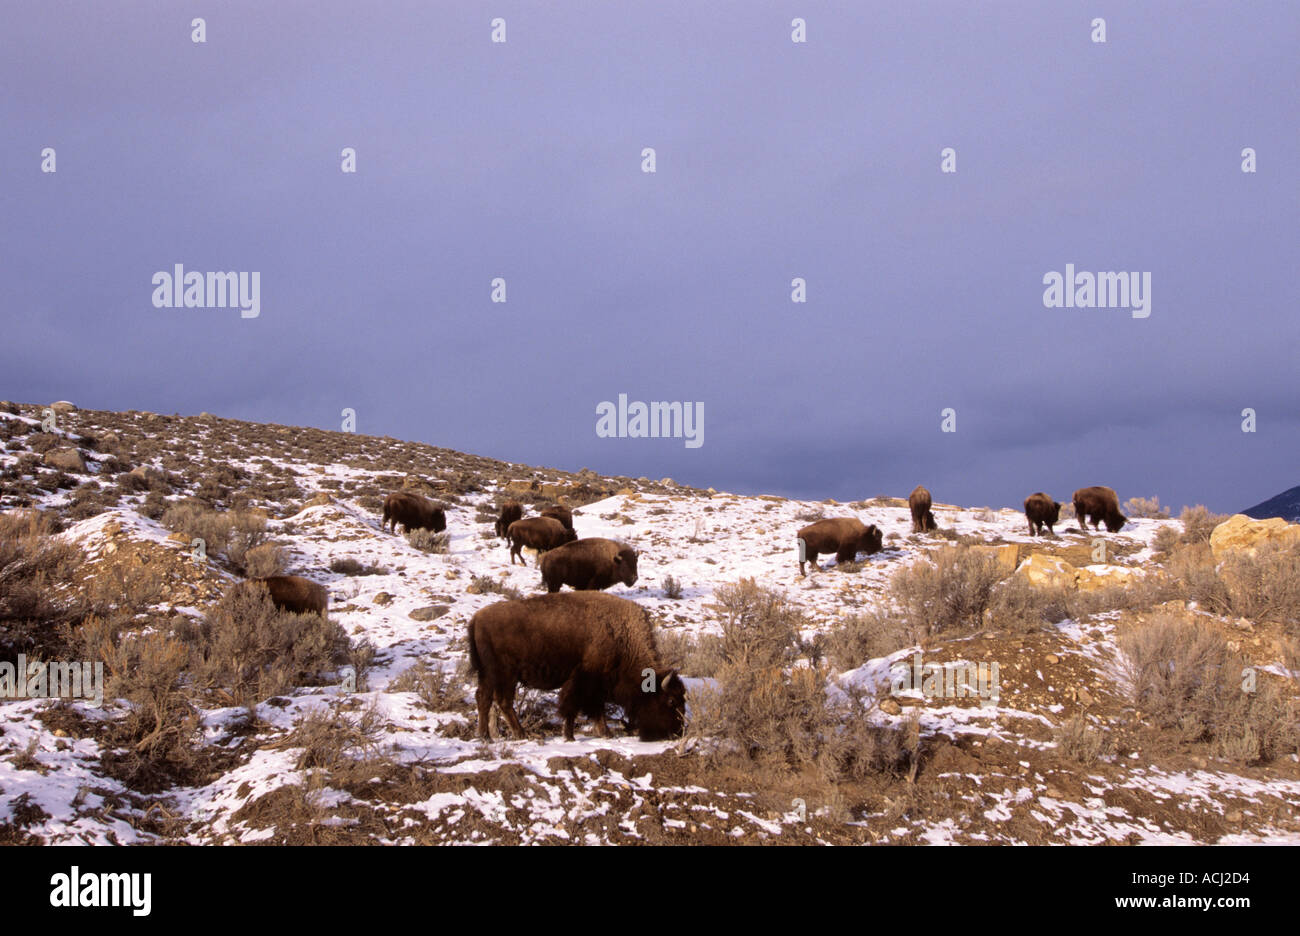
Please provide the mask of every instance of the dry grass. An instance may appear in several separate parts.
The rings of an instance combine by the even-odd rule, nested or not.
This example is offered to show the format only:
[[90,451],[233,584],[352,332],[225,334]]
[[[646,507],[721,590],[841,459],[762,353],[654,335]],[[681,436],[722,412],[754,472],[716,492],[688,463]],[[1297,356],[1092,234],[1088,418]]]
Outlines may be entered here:
[[889,594],[909,632],[914,635],[971,631],[982,626],[984,613],[991,605],[995,588],[1005,573],[993,556],[958,546],[943,550],[931,560],[917,562],[895,574],[890,583]]
[[1162,519],[1168,519],[1170,515],[1168,508],[1160,505],[1158,496],[1153,496],[1149,498],[1141,497],[1133,497],[1123,503],[1122,512],[1126,515],[1133,518]]
[[1230,650],[1223,635],[1210,624],[1169,615],[1159,615],[1120,638],[1123,663],[1133,702],[1142,712],[1141,722],[1170,743],[1209,743],[1218,754],[1245,763],[1271,760],[1296,750],[1298,711],[1283,699],[1271,681],[1260,679],[1243,656]]

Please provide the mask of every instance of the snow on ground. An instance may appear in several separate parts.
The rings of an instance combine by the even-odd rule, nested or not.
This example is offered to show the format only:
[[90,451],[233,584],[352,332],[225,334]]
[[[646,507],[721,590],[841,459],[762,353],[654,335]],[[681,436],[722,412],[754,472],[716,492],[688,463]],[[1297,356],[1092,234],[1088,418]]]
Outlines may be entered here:
[[[429,711],[414,693],[388,691],[393,680],[418,661],[454,675],[462,660],[465,625],[473,614],[502,595],[468,585],[483,577],[526,594],[540,593],[540,575],[534,563],[511,565],[507,548],[477,512],[494,502],[494,490],[465,496],[447,510],[449,545],[446,554],[425,554],[380,527],[380,517],[320,484],[392,475],[344,465],[312,466],[284,459],[302,489],[336,498],[269,521],[271,536],[290,545],[287,571],[312,577],[329,587],[331,614],[355,640],[369,639],[379,652],[361,692],[345,693],[338,686],[304,690],[256,709],[272,733],[286,734],[309,712],[346,702],[352,712],[371,707],[384,725],[377,743],[402,763],[436,766],[441,774],[471,776],[513,763],[535,778],[526,794],[474,788],[438,793],[405,808],[403,821],[456,823],[471,813],[499,824],[524,810],[530,821],[513,820],[520,841],[565,840],[565,824],[600,815],[611,806],[599,793],[614,790],[636,798],[657,787],[655,778],[599,769],[588,775],[553,767],[608,752],[627,758],[673,750],[671,743],[647,744],[632,738],[533,739],[485,744],[439,733],[439,728],[465,723],[462,714]],[[663,627],[697,635],[715,629],[715,589],[746,577],[779,590],[802,608],[818,631],[830,628],[841,614],[878,606],[891,575],[946,540],[913,536],[906,502],[849,505],[684,491],[683,495],[622,494],[574,510],[578,533],[627,541],[640,552],[638,583],[608,590],[652,609]],[[28,827],[50,842],[142,842],[152,837],[99,808],[104,796],[127,792],[92,769],[100,753],[93,740],[60,738],[32,718],[47,702],[0,701],[0,823],[22,808],[38,807],[49,817]],[[269,833],[234,817],[244,805],[301,777],[294,749],[267,745],[207,786],[169,791],[167,810],[199,823],[188,841],[257,841]],[[1133,820],[1123,807],[1106,805],[1100,793],[1075,802],[1025,786],[976,793],[970,809],[994,822],[1010,818],[1012,806],[1036,799],[1035,816],[1073,842],[1175,840],[1149,820]],[[1053,745],[1022,734],[1028,724],[1041,739],[1054,722],[1039,711],[1019,709],[1016,689],[989,705],[934,705],[919,707],[922,736],[968,736],[1040,751]],[[865,559],[858,573],[836,572],[829,556],[805,578],[797,574],[796,531],[819,516],[856,516],[883,529],[886,549]],[[1217,795],[1300,797],[1300,784],[1203,771],[1180,775],[1139,768],[1130,773],[1130,785],[1151,795],[1213,800]],[[160,524],[121,508],[73,525],[62,535],[98,557],[117,534],[164,549],[184,550]],[[1033,543],[1020,512],[934,506],[939,526],[986,542]],[[1067,620],[1057,626],[1058,637],[1098,672],[1114,663],[1114,625],[1093,619],[1086,628]],[[743,818],[747,835],[779,835],[799,817],[762,818],[749,811],[696,802],[683,805],[682,825]],[[1135,520],[1120,533],[1103,536],[1129,550],[1114,563],[1139,570],[1151,559],[1153,538],[1165,521]],[[837,685],[879,693],[893,667],[904,664],[918,648],[908,648],[841,675]],[[208,744],[224,744],[243,714],[242,709],[212,709],[202,713]],[[950,843],[960,829],[947,819],[919,832],[922,841]],[[351,577],[328,570],[340,558],[380,567],[381,574]],[[1052,545],[1090,545],[1092,537],[1062,531]],[[336,807],[347,794],[318,790],[317,804]],[[910,717],[876,710],[870,716],[885,724]],[[435,607],[433,620],[414,620],[412,611]],[[634,822],[618,824],[627,840],[639,836]],[[681,598],[667,597],[668,578],[680,583]],[[199,607],[175,606],[172,611],[199,615]],[[262,458],[241,465],[256,475]],[[16,460],[5,452],[0,466]]]

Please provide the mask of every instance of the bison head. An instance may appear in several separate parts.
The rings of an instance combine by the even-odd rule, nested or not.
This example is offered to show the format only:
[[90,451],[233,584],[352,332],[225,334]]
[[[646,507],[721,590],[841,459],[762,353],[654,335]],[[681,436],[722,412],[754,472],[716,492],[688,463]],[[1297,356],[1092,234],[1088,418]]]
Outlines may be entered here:
[[1106,517],[1104,521],[1109,532],[1118,532],[1125,524],[1128,518],[1117,512]]
[[868,526],[862,537],[860,545],[860,551],[869,555],[880,551],[883,547],[883,534],[881,530],[873,524]]
[[655,692],[644,692],[636,712],[632,714],[631,722],[637,727],[640,741],[658,741],[681,736],[684,730],[685,714],[685,686],[675,669],[656,671]]
[[1051,525],[1055,525],[1059,520],[1060,511],[1062,506],[1061,503],[1053,500],[1050,516],[1048,521]]
[[637,565],[638,553],[629,547],[621,547],[614,558],[614,570],[618,581],[627,586],[633,586],[638,579]]

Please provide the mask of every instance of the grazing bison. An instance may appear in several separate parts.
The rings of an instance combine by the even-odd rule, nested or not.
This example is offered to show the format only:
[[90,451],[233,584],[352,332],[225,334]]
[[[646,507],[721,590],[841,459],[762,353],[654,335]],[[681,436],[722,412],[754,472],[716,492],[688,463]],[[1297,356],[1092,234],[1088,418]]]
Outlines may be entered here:
[[1082,531],[1087,532],[1087,521],[1091,519],[1095,529],[1099,530],[1103,521],[1109,532],[1118,532],[1128,519],[1120,513],[1117,494],[1113,489],[1103,486],[1093,486],[1075,491],[1073,497],[1075,512]]
[[568,507],[561,505],[551,505],[541,511],[540,516],[554,519],[561,523],[569,532],[574,532],[572,512]]
[[1053,526],[1059,519],[1061,504],[1055,501],[1048,495],[1042,492],[1038,492],[1029,496],[1024,502],[1024,511],[1028,521],[1030,534],[1035,536],[1040,535],[1044,527],[1050,532],[1054,533]]
[[513,705],[517,685],[543,690],[559,689],[559,711],[564,720],[564,738],[574,740],[573,726],[579,711],[594,721],[598,735],[608,736],[603,712],[607,701],[621,706],[642,740],[653,741],[681,735],[684,723],[685,687],[676,671],[661,665],[648,612],[634,602],[598,592],[572,592],[499,602],[478,611],[467,626],[470,670],[477,675],[478,736],[488,739],[491,704],[497,702],[518,739],[525,735]]
[[628,546],[609,539],[593,537],[576,540],[546,553],[540,560],[542,579],[549,593],[558,592],[566,584],[577,590],[603,590],[618,582],[631,587],[637,580],[637,552]]
[[522,505],[516,501],[508,501],[502,506],[500,515],[495,524],[496,535],[500,538],[505,538],[510,524],[517,520],[522,519],[523,513]]
[[507,530],[507,535],[512,566],[516,557],[520,558],[520,563],[526,565],[520,551],[525,547],[537,550],[539,554],[576,540],[576,535],[570,530],[565,529],[556,519],[545,517],[538,517],[518,520],[510,524]]
[[912,533],[933,531],[938,527],[931,509],[932,501],[930,492],[922,486],[918,485],[911,493],[908,500],[912,518]]
[[883,533],[874,525],[865,525],[855,518],[822,519],[798,531],[798,539],[804,542],[804,553],[799,563],[800,574],[804,576],[804,561],[810,562],[816,572],[818,568],[816,560],[818,554],[834,553],[838,563],[853,561],[859,551],[870,555],[881,550],[883,543]]
[[392,532],[396,533],[399,522],[408,533],[413,529],[429,529],[436,533],[446,530],[446,517],[443,508],[420,495],[407,491],[389,493],[384,503],[381,527],[386,529],[391,522]]
[[304,577],[293,575],[277,575],[250,579],[249,582],[259,583],[265,586],[274,604],[282,610],[299,614],[312,612],[324,616],[327,608],[328,594],[325,586]]

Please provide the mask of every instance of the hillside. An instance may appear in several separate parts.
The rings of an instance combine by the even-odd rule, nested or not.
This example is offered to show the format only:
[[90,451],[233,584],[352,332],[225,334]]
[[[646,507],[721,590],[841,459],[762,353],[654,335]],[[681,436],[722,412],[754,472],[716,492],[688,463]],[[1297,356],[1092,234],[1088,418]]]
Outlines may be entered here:
[[1300,486],[1297,486],[1242,511],[1245,515],[1259,519],[1265,519],[1273,517],[1279,517],[1291,523],[1300,523]]
[[[906,501],[879,495],[848,504],[732,494],[657,481],[533,468],[391,439],[201,417],[67,410],[44,432],[42,407],[0,403],[0,500],[9,539],[0,556],[0,659],[106,659],[112,689],[104,704],[0,699],[0,842],[553,843],[1023,843],[1300,842],[1297,602],[1252,606],[1210,558],[1205,535],[1175,520],[1133,519],[1119,533],[1081,534],[1072,518],[1035,540],[1019,512],[936,503],[937,534],[913,535]],[[577,741],[561,741],[553,693],[521,691],[519,709],[530,738],[482,743],[474,737],[473,679],[465,669],[467,620],[487,604],[541,590],[535,560],[514,566],[492,526],[501,502],[515,498],[532,514],[551,502],[569,503],[579,535],[622,539],[640,551],[638,583],[608,590],[651,610],[663,656],[688,678],[688,734],[679,742],[645,743],[619,730],[600,740],[579,720]],[[232,653],[219,601],[244,572],[266,564],[325,583],[341,654],[280,660],[234,682],[218,664]],[[820,516],[856,516],[884,531],[884,550],[841,566],[823,555],[819,571],[798,575],[795,531]],[[919,653],[927,665],[998,664],[997,698],[943,698],[914,686],[891,694],[890,683]],[[1150,689],[1149,647],[1192,632],[1216,673],[1172,699]],[[445,504],[449,536],[430,543],[380,530],[382,496],[406,486]],[[1244,665],[1259,679],[1248,695],[1233,690]],[[213,548],[196,560],[192,541],[200,528]]]

